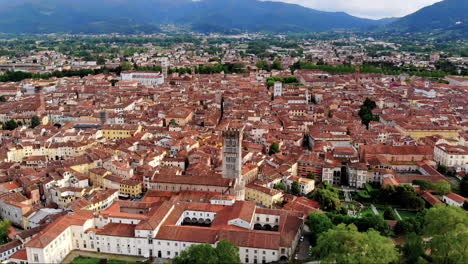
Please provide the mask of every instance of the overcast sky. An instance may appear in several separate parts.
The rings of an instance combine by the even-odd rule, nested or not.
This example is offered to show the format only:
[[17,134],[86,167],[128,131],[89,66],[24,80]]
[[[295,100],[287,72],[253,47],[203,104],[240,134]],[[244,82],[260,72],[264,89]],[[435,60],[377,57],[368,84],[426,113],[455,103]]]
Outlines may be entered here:
[[393,17],[401,17],[414,12],[421,8],[440,1],[442,0],[269,0],[272,1],[277,1],[298,4],[314,9],[326,11],[343,11],[352,15],[361,17],[378,19],[376,18]]

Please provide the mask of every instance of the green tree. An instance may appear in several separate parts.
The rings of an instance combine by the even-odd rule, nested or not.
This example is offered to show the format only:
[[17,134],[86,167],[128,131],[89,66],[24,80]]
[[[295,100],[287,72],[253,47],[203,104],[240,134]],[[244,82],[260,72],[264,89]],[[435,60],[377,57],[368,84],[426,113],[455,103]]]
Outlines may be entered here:
[[4,96],[0,96],[0,102],[6,102],[7,101],[5,97]]
[[0,221],[0,245],[4,244],[10,241],[10,239],[8,238],[9,230],[10,225],[11,227],[11,222],[7,219],[4,219]]
[[170,126],[174,126],[178,125],[177,121],[175,119],[171,119],[169,123]]
[[417,217],[411,218],[406,218],[398,221],[394,229],[396,234],[401,235],[412,233],[421,234],[423,228],[424,220],[424,216],[422,215],[418,215]]
[[12,119],[4,123],[2,127],[3,127],[3,130],[13,130],[17,128],[18,126],[17,122],[14,120]]
[[213,248],[210,244],[203,244],[193,245],[181,252],[179,256],[175,257],[172,261],[173,264],[206,264],[204,263],[213,264],[240,264],[239,251],[238,247],[230,242],[225,240],[218,241],[217,248]]
[[422,240],[419,236],[414,233],[411,233],[407,235],[407,239],[405,243],[402,248],[402,251],[405,258],[405,262],[408,263],[417,263],[422,261],[422,257],[425,255],[424,250],[424,245]]
[[393,208],[390,206],[386,206],[384,212],[384,219],[389,220],[397,220],[397,218],[396,213],[395,213]]
[[215,250],[211,245],[207,244],[199,244],[197,245],[193,245],[181,252],[179,256],[175,257],[172,262],[174,264],[217,264],[218,262],[218,257]]
[[449,182],[445,180],[440,180],[433,183],[433,189],[440,195],[444,195],[450,192],[451,192],[451,186]]
[[376,230],[370,230],[366,232],[358,232],[356,226],[340,224],[340,225],[321,234],[318,239],[316,247],[313,248],[311,253],[313,257],[321,261],[321,263],[342,263],[346,264],[357,263],[390,263],[398,260],[398,253],[391,239],[381,236]]
[[367,97],[361,106],[359,111],[358,114],[361,119],[363,125],[364,124],[368,130],[369,127],[369,123],[372,121],[378,121],[378,116],[373,114],[372,112],[376,107],[376,103],[368,98]]
[[301,188],[299,182],[295,181],[293,181],[291,185],[291,193],[292,195],[296,195],[296,196],[300,194],[301,192]]
[[441,164],[439,164],[437,168],[437,171],[442,174],[445,175],[447,175],[448,171],[448,169],[447,165]]
[[122,62],[120,66],[122,71],[128,71],[133,69],[133,64],[130,62]]
[[428,210],[424,218],[425,225],[423,230],[424,234],[429,235],[443,235],[448,233],[452,231],[460,232],[464,232],[468,231],[468,216],[461,207],[454,206],[438,205]]
[[269,155],[273,155],[279,152],[280,151],[280,147],[278,143],[277,142],[273,142],[270,146]]
[[220,240],[222,241],[219,241],[215,249],[216,254],[218,258],[218,263],[221,264],[241,264],[240,258],[239,255],[239,250],[238,246],[235,245],[229,241],[225,240]]
[[34,128],[40,125],[41,123],[41,122],[40,118],[36,115],[34,115],[31,119],[31,126],[29,127]]
[[306,223],[312,233],[311,240],[311,245],[315,245],[320,234],[324,233],[335,226],[333,224],[329,217],[325,214],[317,212],[314,212],[309,215],[307,220]]
[[437,235],[432,238],[429,243],[431,255],[430,256],[433,263],[447,264],[458,263],[468,263],[468,231],[466,228],[465,231],[461,232],[452,231],[442,235]]
[[332,190],[324,188],[319,188],[321,189],[316,189],[310,196],[310,198],[319,202],[321,206],[322,209],[329,211],[337,211],[340,209],[341,205],[341,201],[340,201],[338,193],[332,191]]
[[460,183],[460,194],[464,197],[468,197],[468,177],[466,176],[464,177],[463,178]]
[[271,66],[264,60],[259,60],[256,64],[256,66],[257,68],[269,71],[271,70]]
[[313,172],[309,172],[306,176],[306,178],[313,179],[315,178],[315,173]]
[[286,190],[286,188],[285,184],[280,182],[281,183],[276,184],[274,187],[274,189],[280,190],[284,190],[282,191]]
[[412,184],[417,185],[422,189],[420,190],[428,190],[433,189],[433,183],[430,181],[423,179],[417,179],[412,181]]
[[272,63],[271,68],[277,70],[281,70],[283,69],[281,61],[279,59],[275,59],[273,62],[273,65]]

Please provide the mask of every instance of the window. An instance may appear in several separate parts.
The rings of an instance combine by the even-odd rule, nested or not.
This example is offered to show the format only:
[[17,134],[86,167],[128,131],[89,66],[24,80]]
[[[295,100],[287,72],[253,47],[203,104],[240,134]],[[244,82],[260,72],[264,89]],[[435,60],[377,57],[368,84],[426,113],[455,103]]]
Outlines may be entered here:
[[39,262],[38,254],[34,254],[34,260],[35,262]]

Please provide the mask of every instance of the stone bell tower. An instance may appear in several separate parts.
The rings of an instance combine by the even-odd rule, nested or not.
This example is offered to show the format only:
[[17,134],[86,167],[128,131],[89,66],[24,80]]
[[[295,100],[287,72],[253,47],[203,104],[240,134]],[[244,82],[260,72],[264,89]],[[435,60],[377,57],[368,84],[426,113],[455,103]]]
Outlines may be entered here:
[[235,184],[233,188],[233,193],[236,197],[236,200],[244,200],[245,196],[245,183],[242,177],[242,147],[243,131],[243,127],[230,127],[223,131],[223,161],[222,165],[223,171],[223,178],[233,179],[235,180]]

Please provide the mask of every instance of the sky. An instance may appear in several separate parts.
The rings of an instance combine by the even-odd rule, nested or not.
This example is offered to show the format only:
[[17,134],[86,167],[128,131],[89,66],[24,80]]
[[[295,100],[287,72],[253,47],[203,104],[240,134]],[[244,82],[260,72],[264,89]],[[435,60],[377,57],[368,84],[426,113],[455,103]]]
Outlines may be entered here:
[[278,1],[296,4],[315,9],[325,11],[342,11],[355,16],[376,19],[388,17],[401,17],[410,14],[424,7],[442,1],[440,0],[269,0],[272,1]]

